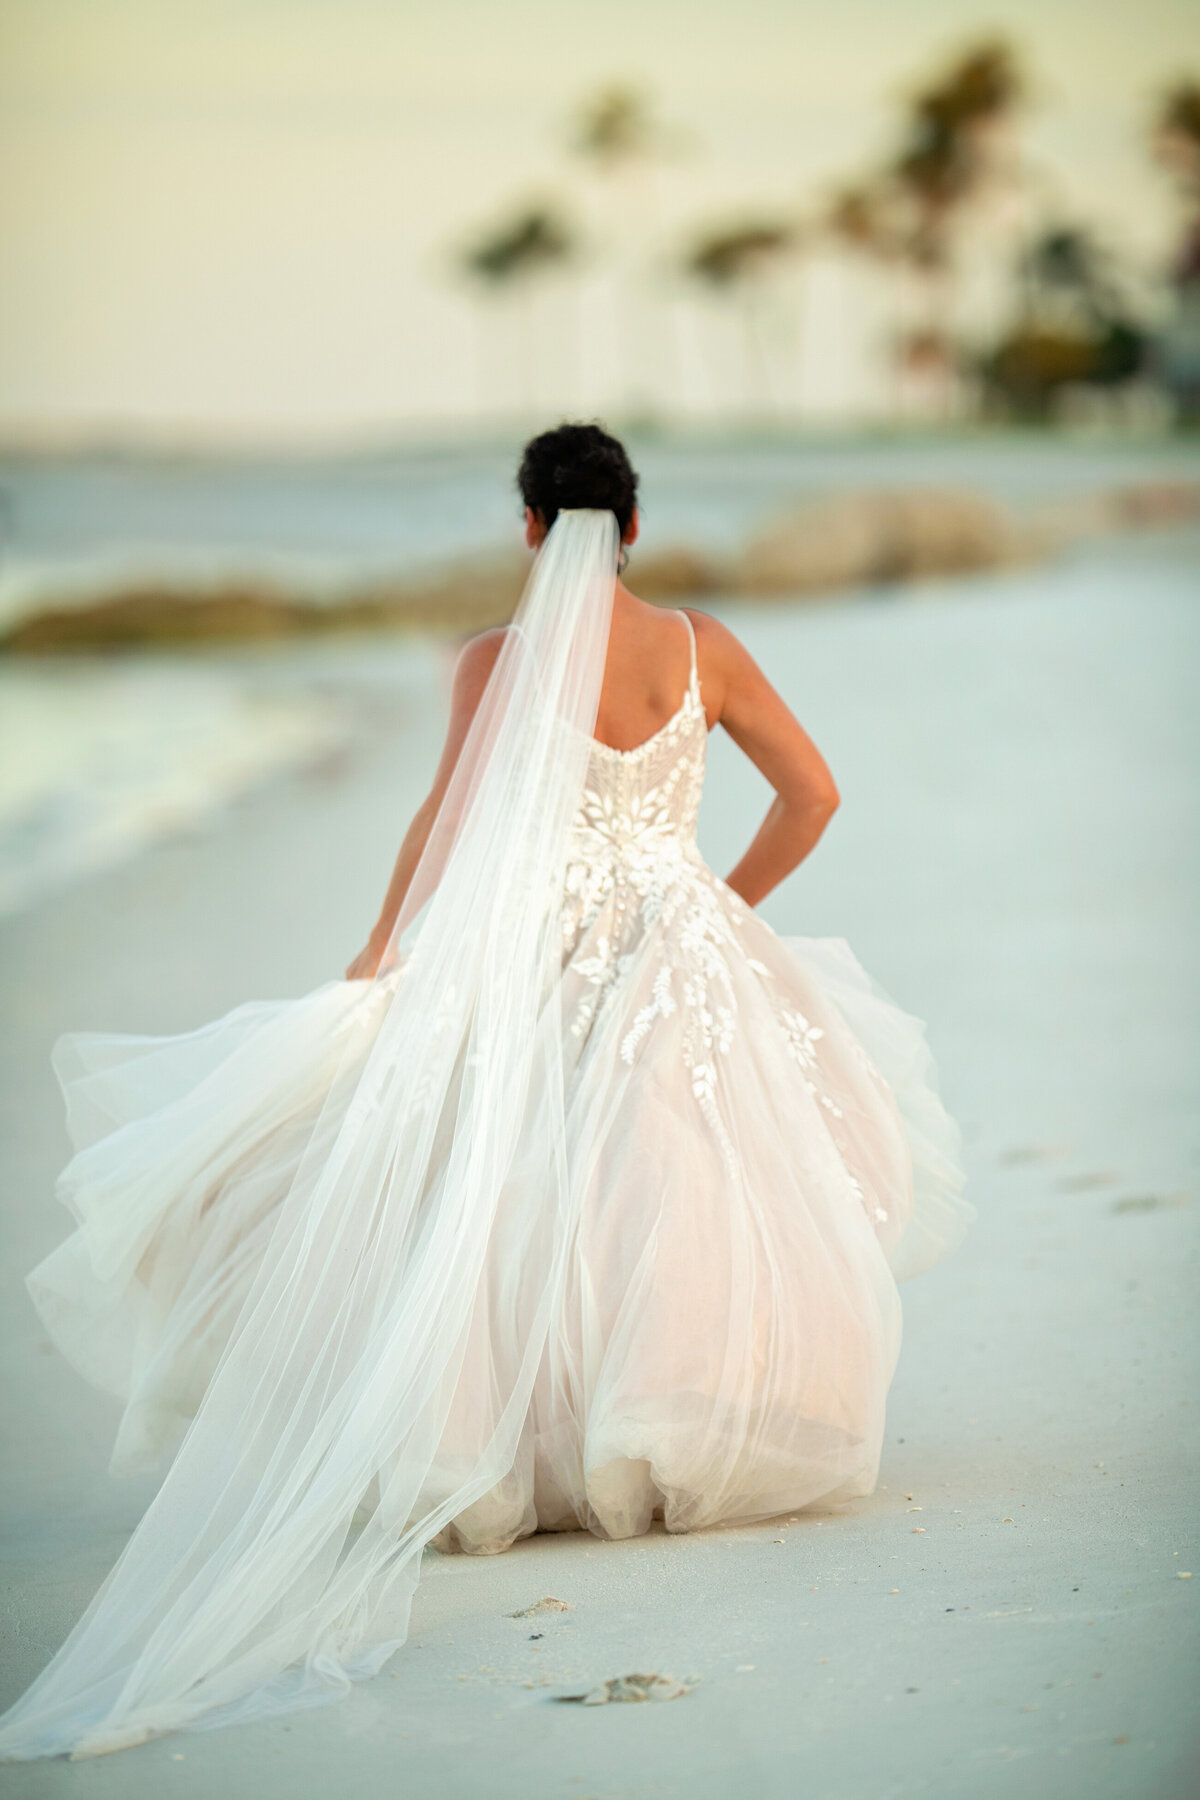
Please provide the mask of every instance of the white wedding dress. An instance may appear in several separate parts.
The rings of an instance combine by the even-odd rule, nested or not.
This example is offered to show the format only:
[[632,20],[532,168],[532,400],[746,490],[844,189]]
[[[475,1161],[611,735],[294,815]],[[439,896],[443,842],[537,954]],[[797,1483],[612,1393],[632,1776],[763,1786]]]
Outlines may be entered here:
[[[896,1281],[947,1252],[965,1223],[956,1130],[939,1103],[921,1027],[873,988],[842,940],[781,939],[705,865],[695,841],[708,735],[692,643],[692,672],[679,710],[651,739],[627,753],[593,742],[560,905],[569,1141],[587,1152],[569,1172],[576,1221],[565,1280],[511,1472],[435,1537],[438,1548],[497,1551],[533,1530],[586,1528],[616,1538],[646,1531],[656,1515],[674,1532],[838,1503],[873,1491],[902,1324]],[[365,1058],[404,964],[377,983],[332,983],[297,1001],[248,1005],[202,1030],[171,1040],[74,1036],[55,1052],[77,1150],[59,1190],[85,1224],[29,1278],[49,1333],[85,1376],[126,1401],[112,1464],[119,1472],[153,1465],[172,1449],[197,1406],[240,1309],[340,1058]],[[443,1454],[452,1466],[469,1460],[484,1430],[477,1396],[491,1347],[470,1347],[447,1420]]]
[[708,732],[695,661],[677,713],[641,747],[622,754],[594,740],[620,545],[611,511],[562,511],[538,552],[375,980],[329,983],[300,1000],[252,1004],[171,1040],[74,1034],[55,1047],[76,1152],[59,1183],[78,1228],[28,1279],[49,1334],[85,1376],[124,1401],[113,1470],[169,1465],[153,1502],[67,1641],[0,1722],[0,1759],[101,1754],[170,1730],[227,1725],[338,1697],[403,1644],[424,1547],[494,1553],[541,1527],[629,1537],[660,1516],[672,1532],[838,1504],[873,1491],[902,1323],[896,1281],[933,1263],[955,1245],[974,1209],[962,1198],[957,1133],[938,1100],[921,1026],[873,988],[841,940],[781,940],[706,867],[695,842]]

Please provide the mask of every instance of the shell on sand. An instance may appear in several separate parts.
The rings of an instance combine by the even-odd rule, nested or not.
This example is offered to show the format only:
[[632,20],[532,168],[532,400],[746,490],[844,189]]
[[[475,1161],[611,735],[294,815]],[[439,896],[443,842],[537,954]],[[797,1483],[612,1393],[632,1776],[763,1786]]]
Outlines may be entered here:
[[524,1619],[533,1618],[552,1613],[562,1613],[572,1610],[570,1603],[551,1596],[547,1596],[528,1607],[511,1613],[509,1617]]
[[655,1702],[675,1699],[691,1692],[695,1682],[682,1682],[671,1676],[655,1673],[631,1673],[599,1684],[586,1692],[556,1696],[560,1701],[578,1703],[587,1706],[621,1703]]

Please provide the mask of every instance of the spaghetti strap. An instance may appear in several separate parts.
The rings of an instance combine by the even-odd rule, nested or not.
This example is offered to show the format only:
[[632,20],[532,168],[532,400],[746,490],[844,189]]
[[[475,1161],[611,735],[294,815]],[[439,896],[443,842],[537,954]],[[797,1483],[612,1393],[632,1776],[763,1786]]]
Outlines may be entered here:
[[682,609],[675,609],[683,620],[688,631],[690,647],[690,663],[689,688],[697,683],[698,675],[697,649],[694,628],[687,612]]

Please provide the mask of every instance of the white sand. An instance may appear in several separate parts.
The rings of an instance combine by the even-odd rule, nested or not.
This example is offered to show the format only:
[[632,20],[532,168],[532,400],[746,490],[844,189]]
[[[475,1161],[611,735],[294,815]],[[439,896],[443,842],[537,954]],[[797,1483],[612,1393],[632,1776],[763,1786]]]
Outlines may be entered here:
[[[780,928],[847,936],[873,974],[928,1021],[948,1099],[966,1127],[978,1221],[957,1259],[904,1288],[906,1331],[878,1491],[846,1514],[679,1539],[538,1538],[495,1560],[429,1558],[410,1643],[383,1675],[339,1706],[256,1728],[174,1736],[119,1757],[2,1771],[0,1791],[22,1796],[437,1796],[884,1800],[896,1796],[1188,1797],[1198,1790],[1194,1681],[1200,1561],[1195,1535],[1196,1351],[1197,797],[1200,540],[1180,535],[1091,549],[1055,572],[948,586],[889,605],[737,614],[741,630],[831,757],[845,800],[826,846],[765,910]],[[23,1688],[77,1616],[145,1505],[151,1485],[104,1474],[114,1415],[41,1342],[18,1278],[66,1229],[49,1193],[65,1144],[47,1051],[62,1028],[180,1030],[253,995],[298,993],[339,970],[366,930],[398,836],[434,755],[441,701],[399,690],[394,728],[350,768],[264,790],[204,837],[169,844],[4,924],[4,1326],[5,1698]],[[758,803],[756,779],[715,745],[703,838],[717,867],[728,864]],[[558,1706],[548,1698],[638,1670],[701,1683],[668,1705]],[[570,1612],[511,1617],[548,1594],[570,1602]]]

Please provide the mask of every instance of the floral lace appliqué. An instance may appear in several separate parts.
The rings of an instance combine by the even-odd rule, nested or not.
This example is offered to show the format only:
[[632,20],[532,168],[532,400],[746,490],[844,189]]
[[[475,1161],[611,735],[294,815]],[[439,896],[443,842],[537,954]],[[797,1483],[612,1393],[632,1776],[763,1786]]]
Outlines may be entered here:
[[620,1041],[620,1057],[631,1066],[656,1021],[678,1016],[683,1060],[700,1110],[731,1166],[737,1159],[718,1107],[720,1065],[737,1032],[737,1003],[730,958],[768,972],[746,955],[739,936],[745,905],[718,883],[699,855],[694,836],[704,769],[707,724],[695,674],[678,713],[646,744],[624,754],[596,744],[575,825],[561,908],[563,954],[575,979],[570,1029],[577,1040],[587,1039],[609,999],[631,977],[639,949],[651,927],[658,925],[656,960],[644,989],[647,997]]

